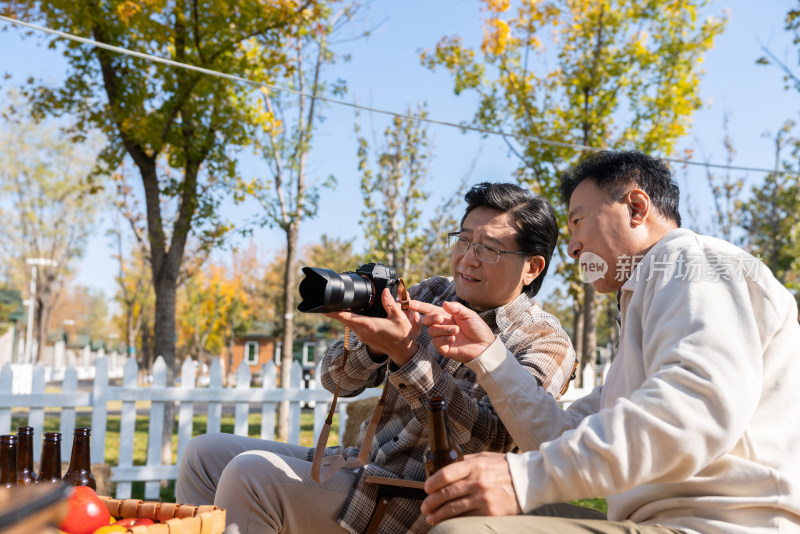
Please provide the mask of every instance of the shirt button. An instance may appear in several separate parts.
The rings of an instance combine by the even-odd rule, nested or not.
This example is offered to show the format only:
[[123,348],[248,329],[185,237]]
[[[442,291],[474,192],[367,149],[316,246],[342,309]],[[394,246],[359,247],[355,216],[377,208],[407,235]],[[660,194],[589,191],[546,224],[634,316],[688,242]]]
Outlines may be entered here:
[[394,442],[395,442],[399,441],[399,437],[397,436],[395,436],[392,438]]
[[399,383],[398,386],[400,389],[404,389],[406,388],[406,384],[404,383]]

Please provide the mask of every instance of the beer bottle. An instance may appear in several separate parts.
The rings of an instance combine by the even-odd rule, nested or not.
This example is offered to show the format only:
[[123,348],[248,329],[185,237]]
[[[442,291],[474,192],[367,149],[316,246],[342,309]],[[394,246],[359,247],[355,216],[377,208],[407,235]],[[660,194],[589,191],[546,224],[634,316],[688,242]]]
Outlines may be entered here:
[[0,438],[0,487],[5,488],[9,488],[16,485],[17,444],[17,437],[14,435],[2,435]]
[[40,471],[36,479],[35,483],[62,483],[61,474],[61,441],[62,435],[58,432],[45,432],[43,436],[43,446],[40,465]]
[[75,428],[73,444],[69,467],[63,479],[67,484],[77,486],[87,486],[96,491],[96,481],[91,471],[90,452],[90,428]]
[[459,446],[454,443],[450,426],[445,399],[441,396],[432,396],[428,402],[429,436],[429,447],[424,456],[426,473],[428,477],[443,467],[457,461],[463,460],[463,454]]
[[36,476],[33,467],[33,427],[27,426],[17,428],[18,447],[17,466],[17,485],[29,485],[34,483]]

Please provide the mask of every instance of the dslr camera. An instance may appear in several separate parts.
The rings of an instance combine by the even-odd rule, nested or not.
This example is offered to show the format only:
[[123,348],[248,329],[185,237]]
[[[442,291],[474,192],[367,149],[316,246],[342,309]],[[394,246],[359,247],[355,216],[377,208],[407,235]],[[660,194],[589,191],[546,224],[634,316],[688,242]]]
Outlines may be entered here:
[[367,263],[358,268],[355,272],[336,273],[328,269],[309,267],[303,267],[302,271],[306,277],[300,282],[299,291],[302,300],[296,309],[305,313],[323,313],[335,311],[350,311],[360,315],[374,317],[387,317],[379,295],[388,287],[393,297],[397,298],[398,277],[395,268],[379,263]]

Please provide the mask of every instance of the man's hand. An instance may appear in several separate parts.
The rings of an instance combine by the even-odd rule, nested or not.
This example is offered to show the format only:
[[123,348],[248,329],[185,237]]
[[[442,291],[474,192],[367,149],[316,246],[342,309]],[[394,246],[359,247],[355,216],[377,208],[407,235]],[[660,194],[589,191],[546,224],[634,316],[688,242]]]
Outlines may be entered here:
[[349,327],[362,343],[366,345],[371,355],[375,356],[385,354],[389,356],[395,364],[401,367],[411,359],[418,349],[415,339],[421,327],[419,314],[413,311],[409,312],[408,316],[404,313],[400,304],[394,300],[388,287],[381,295],[382,304],[388,316],[384,318],[367,317],[350,312],[343,311],[326,313],[325,316],[332,318]]
[[504,454],[485,452],[465,456],[464,461],[453,463],[438,471],[426,481],[424,489],[429,495],[422,503],[421,510],[429,524],[435,525],[449,518],[466,515],[494,516],[522,514],[513,485],[508,464]]
[[476,358],[486,350],[495,340],[495,336],[489,327],[477,313],[457,302],[444,302],[443,307],[412,300],[410,304],[410,309],[424,314],[422,321],[428,328],[428,332],[435,346],[442,356],[464,363],[468,362]]

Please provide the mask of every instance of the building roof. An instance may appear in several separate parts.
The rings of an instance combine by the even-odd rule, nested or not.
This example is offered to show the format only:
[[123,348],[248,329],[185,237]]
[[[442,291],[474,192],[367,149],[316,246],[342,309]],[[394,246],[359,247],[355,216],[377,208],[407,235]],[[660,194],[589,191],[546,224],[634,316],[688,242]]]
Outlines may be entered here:
[[0,289],[0,304],[7,304],[16,305],[15,309],[10,313],[9,319],[13,321],[17,321],[24,318],[25,314],[25,311],[22,298],[20,291],[8,289]]
[[78,334],[69,339],[68,346],[70,348],[83,348],[92,344],[91,336],[86,334]]
[[254,322],[250,329],[246,333],[236,336],[236,338],[241,340],[254,339],[274,339],[274,332],[271,324],[264,322]]
[[47,344],[50,345],[54,344],[60,340],[66,343],[68,340],[67,332],[63,329],[56,329],[52,331],[47,335]]

